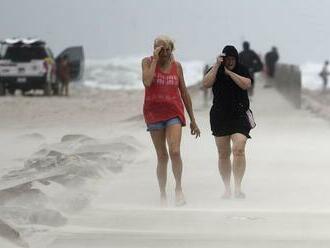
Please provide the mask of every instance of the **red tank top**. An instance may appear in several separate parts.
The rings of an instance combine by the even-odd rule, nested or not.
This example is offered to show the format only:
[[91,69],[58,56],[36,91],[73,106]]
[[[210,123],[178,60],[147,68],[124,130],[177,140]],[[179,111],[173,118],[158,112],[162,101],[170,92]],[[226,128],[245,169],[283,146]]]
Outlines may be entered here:
[[[154,77],[152,82],[150,86],[145,88],[145,95],[143,111],[146,124],[149,124],[167,120],[175,117],[179,117],[184,127],[186,124],[183,104],[179,88],[179,78],[177,70],[177,66],[175,60],[171,64],[171,68],[169,73],[165,73],[161,71],[158,65],[156,67]],[[152,56],[148,59],[152,60]]]

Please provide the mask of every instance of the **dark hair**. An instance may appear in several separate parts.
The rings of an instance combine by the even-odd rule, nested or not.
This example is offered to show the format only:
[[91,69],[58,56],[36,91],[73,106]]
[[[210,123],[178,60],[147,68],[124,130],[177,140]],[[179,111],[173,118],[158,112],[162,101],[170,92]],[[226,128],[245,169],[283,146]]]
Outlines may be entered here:
[[235,57],[235,58],[238,62],[238,53],[237,49],[233,46],[232,45],[228,45],[224,47],[222,51],[222,53],[224,53],[227,58],[227,56],[231,56]]

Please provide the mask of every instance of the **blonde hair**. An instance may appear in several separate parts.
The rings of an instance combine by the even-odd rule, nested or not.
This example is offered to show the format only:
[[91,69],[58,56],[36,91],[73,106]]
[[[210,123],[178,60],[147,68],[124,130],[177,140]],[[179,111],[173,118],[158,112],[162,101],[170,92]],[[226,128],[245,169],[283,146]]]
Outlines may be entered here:
[[161,41],[165,43],[170,46],[171,50],[173,51],[175,50],[174,41],[173,39],[168,36],[164,35],[159,35],[161,36],[156,37],[154,41],[154,46],[160,41]]

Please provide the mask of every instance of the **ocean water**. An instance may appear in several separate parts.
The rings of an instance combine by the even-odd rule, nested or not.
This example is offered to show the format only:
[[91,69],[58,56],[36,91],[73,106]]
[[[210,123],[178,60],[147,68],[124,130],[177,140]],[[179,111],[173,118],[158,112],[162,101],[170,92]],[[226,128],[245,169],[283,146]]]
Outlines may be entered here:
[[[84,79],[83,83],[87,86],[104,89],[143,89],[143,86],[141,78],[141,58],[146,56],[136,56],[134,57],[118,57],[105,60],[87,60],[86,63]],[[299,65],[302,73],[302,82],[303,88],[314,89],[320,89],[322,86],[322,81],[318,74],[322,67],[322,63],[317,63],[310,62]],[[180,61],[183,67],[184,74],[186,85],[188,86],[198,83],[202,78],[203,67],[207,62],[200,60],[193,60],[191,61]]]
[[[84,85],[91,87],[95,87],[103,89],[143,89],[143,85],[141,75],[141,58],[146,56],[140,56],[138,57],[121,57],[104,60],[87,60],[86,62],[84,78]],[[182,65],[184,73],[185,81],[187,86],[195,84],[202,79],[202,73],[205,62],[199,61],[195,61],[179,61]]]
[[302,82],[303,88],[311,89],[314,90],[321,89],[323,84],[321,79],[319,75],[319,73],[321,70],[323,66],[323,63],[318,63],[308,62],[301,65],[300,64],[300,69],[302,73]]

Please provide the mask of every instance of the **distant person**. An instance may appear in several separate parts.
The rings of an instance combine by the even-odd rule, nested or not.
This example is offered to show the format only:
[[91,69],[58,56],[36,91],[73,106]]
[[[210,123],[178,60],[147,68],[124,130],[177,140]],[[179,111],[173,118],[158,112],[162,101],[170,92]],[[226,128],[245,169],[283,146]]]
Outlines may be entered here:
[[71,77],[70,71],[71,73],[69,60],[67,55],[63,55],[65,56],[61,57],[58,66],[58,74],[61,84],[60,92],[62,96],[63,95],[68,96],[69,94],[69,85]]
[[276,64],[278,62],[279,58],[278,52],[276,47],[272,47],[271,51],[267,52],[265,56],[266,72],[268,77],[273,78],[275,74]]
[[[205,107],[208,106],[209,96],[209,89],[205,87],[202,85],[201,89],[203,90],[203,94],[204,104]],[[205,76],[208,71],[210,68],[211,67],[207,64],[205,64],[203,71],[203,76]]]
[[327,88],[328,81],[328,77],[330,73],[328,69],[329,62],[327,59],[324,63],[323,67],[320,73],[319,74],[319,75],[321,78],[323,82],[323,92],[325,92]]
[[[237,198],[245,198],[245,194],[242,191],[241,184],[245,171],[246,166],[245,153],[246,140],[250,137],[249,132],[253,127],[249,121],[247,114],[249,110],[249,99],[247,90],[251,87],[253,80],[247,68],[243,65],[239,63],[239,56],[235,46],[225,46],[220,56],[218,57],[216,62],[203,79],[203,85],[206,87],[212,87],[213,95],[213,105],[210,112],[210,121],[212,133],[214,135],[219,157],[218,165],[220,174],[224,183],[225,191],[222,198],[230,198],[232,193],[230,183],[232,170],[234,175],[235,187],[234,196]],[[233,153],[233,162],[231,163],[230,154]]]
[[182,131],[182,127],[186,125],[184,113],[184,105],[188,113],[190,120],[190,124],[191,134],[196,136],[196,138],[200,136],[200,131],[196,123],[194,115],[190,96],[186,87],[181,64],[175,60],[172,53],[174,49],[174,42],[168,36],[159,36],[154,41],[154,47],[153,56],[143,58],[142,63],[142,78],[145,89],[145,96],[143,110],[145,121],[156,151],[157,157],[157,174],[160,191],[161,204],[164,206],[167,202],[166,189],[167,173],[168,153],[172,163],[172,168],[176,183],[175,190],[175,204],[178,206],[185,204],[185,198],[183,193],[181,180],[182,174],[182,162],[180,150]]
[[250,45],[249,42],[245,41],[243,43],[243,52],[242,50],[239,54],[239,62],[247,68],[251,76],[252,80],[252,85],[249,90],[249,94],[252,96],[254,92],[254,75],[256,72],[260,72],[263,68],[263,65],[260,59],[260,58],[255,51],[250,49]]

